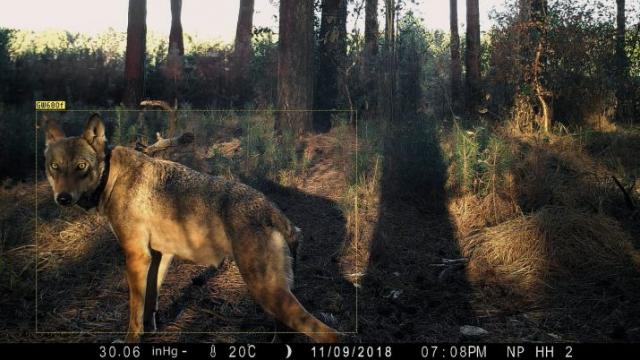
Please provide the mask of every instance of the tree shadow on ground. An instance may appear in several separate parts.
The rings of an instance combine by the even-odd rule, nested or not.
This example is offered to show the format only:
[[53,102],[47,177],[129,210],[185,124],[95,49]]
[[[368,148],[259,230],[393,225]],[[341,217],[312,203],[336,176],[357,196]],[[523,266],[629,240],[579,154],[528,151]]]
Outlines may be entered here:
[[460,334],[460,325],[479,325],[473,316],[469,302],[472,292],[461,267],[433,266],[442,263],[444,259],[458,259],[462,257],[454,234],[454,229],[447,210],[445,186],[447,170],[440,148],[435,125],[426,120],[417,119],[401,125],[393,123],[385,138],[383,171],[380,187],[379,214],[374,235],[370,245],[370,257],[360,296],[359,336],[364,341],[429,341],[449,342],[463,340]]

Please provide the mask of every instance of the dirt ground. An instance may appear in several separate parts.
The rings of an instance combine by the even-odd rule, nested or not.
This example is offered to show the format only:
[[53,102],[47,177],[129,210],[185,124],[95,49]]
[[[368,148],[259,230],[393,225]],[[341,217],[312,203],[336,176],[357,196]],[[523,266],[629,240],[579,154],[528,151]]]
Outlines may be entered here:
[[[403,185],[397,169],[385,166],[377,206],[358,213],[359,239],[355,240],[339,204],[347,186],[341,165],[332,159],[331,140],[321,139],[317,158],[310,164],[306,177],[295,187],[284,187],[269,181],[257,182],[258,188],[266,193],[305,234],[296,269],[294,293],[308,310],[345,334],[344,341],[367,342],[549,341],[640,341],[640,304],[627,294],[618,295],[616,307],[605,301],[600,308],[607,320],[599,325],[581,318],[570,320],[560,315],[564,309],[532,306],[516,309],[502,306],[510,301],[509,294],[495,294],[496,290],[470,284],[463,266],[446,265],[446,259],[461,259],[443,188],[446,168],[435,169],[437,179],[423,186],[424,195],[399,190]],[[0,192],[3,276],[0,282],[0,324],[3,330],[0,341],[19,341],[108,342],[122,338],[127,326],[128,308],[123,256],[105,220],[77,209],[61,209],[54,204],[48,184],[41,179],[36,186],[28,183],[6,186]],[[160,294],[158,332],[144,337],[149,342],[268,342],[273,340],[274,323],[248,295],[234,262],[227,260],[216,270],[180,260],[174,260]],[[477,337],[460,332],[463,325],[477,326],[487,331]],[[357,242],[359,259],[346,255]],[[307,341],[304,337],[296,335],[294,341]],[[35,244],[36,228],[38,236],[37,250]],[[597,297],[587,300],[597,304]]]

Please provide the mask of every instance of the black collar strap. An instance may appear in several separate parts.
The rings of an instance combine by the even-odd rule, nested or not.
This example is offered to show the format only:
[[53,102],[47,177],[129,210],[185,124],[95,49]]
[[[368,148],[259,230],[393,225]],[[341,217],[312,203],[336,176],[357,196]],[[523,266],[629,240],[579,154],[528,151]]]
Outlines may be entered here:
[[104,169],[101,176],[100,181],[97,187],[90,195],[84,193],[76,204],[86,210],[94,208],[98,206],[99,199],[106,186],[109,177],[110,167],[111,149],[106,145],[105,150]]

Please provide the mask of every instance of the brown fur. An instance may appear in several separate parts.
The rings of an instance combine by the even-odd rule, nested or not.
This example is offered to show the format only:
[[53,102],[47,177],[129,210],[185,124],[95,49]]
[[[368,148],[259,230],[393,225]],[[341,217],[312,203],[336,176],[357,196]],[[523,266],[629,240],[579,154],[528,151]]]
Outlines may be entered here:
[[[45,155],[48,176],[57,202],[61,193],[70,194],[72,206],[98,190],[109,159],[108,175],[102,182],[103,189],[97,198],[96,206],[99,213],[107,217],[126,256],[126,271],[129,288],[130,319],[126,342],[138,341],[145,327],[155,327],[155,312],[157,308],[157,295],[173,255],[201,264],[218,266],[225,257],[230,256],[235,260],[252,296],[266,311],[288,327],[307,335],[317,342],[333,342],[338,340],[337,332],[309,314],[290,291],[292,275],[290,255],[294,254],[301,233],[264,195],[250,187],[238,182],[202,174],[177,163],[152,158],[128,148],[115,146],[108,157],[103,123],[96,114],[89,119],[82,137],[65,137],[61,130],[51,122],[46,127],[47,137]],[[86,163],[86,169],[78,169],[78,163]]]

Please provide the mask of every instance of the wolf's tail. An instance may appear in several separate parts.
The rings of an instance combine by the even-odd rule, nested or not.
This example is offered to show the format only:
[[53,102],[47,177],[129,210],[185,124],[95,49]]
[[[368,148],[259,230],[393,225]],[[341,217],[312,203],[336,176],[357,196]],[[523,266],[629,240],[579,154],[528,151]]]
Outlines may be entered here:
[[302,242],[303,236],[301,229],[296,226],[294,226],[291,222],[280,210],[276,209],[276,210],[272,212],[271,220],[275,228],[282,233],[283,236],[288,245],[293,262],[292,266],[294,270],[296,266],[297,253],[300,243]]

